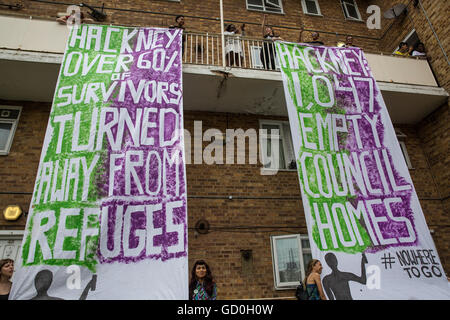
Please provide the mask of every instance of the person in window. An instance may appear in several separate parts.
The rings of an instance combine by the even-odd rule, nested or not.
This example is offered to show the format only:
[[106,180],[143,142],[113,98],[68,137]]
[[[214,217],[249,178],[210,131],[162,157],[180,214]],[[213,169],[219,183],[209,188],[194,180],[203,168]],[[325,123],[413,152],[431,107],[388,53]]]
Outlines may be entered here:
[[[71,23],[72,24],[76,24],[77,22],[77,12],[74,10],[73,9],[70,15],[63,16],[55,20],[61,24],[67,24]],[[87,23],[92,23],[95,21],[89,18],[86,18],[85,14],[80,10],[79,13],[79,22],[80,24]],[[73,17],[73,18],[71,21],[70,18]]]
[[[306,42],[303,43],[305,43],[314,45],[319,46],[317,45],[323,46],[324,44],[323,42],[319,40],[320,36],[320,34],[319,33],[314,31],[311,34],[312,41]],[[302,41],[304,29],[303,30],[303,26],[300,30],[299,38],[298,42],[301,43],[304,41]]]
[[260,59],[263,64],[265,69],[269,69],[274,70],[276,69],[275,64],[275,57],[276,53],[275,48],[273,41],[280,40],[284,40],[277,35],[276,36],[272,27],[266,25],[267,15],[268,14],[264,14],[262,26],[262,34],[264,39],[263,46],[260,52]]
[[[182,15],[177,15],[175,18],[175,20],[176,24],[169,27],[171,29],[180,29],[184,32],[183,33],[185,32],[185,17]],[[184,34],[183,34],[182,39],[182,54],[184,54],[185,48],[185,43],[186,39]]]
[[412,52],[412,56],[427,57],[427,55],[424,44],[420,42],[416,45],[416,47]]
[[242,61],[243,59],[242,54],[243,54],[239,32],[240,34],[240,31],[243,37],[245,34],[245,24],[242,25],[239,31],[234,24],[231,24],[226,27],[226,31],[224,32],[225,38],[225,50],[226,56],[227,66],[241,66]]
[[0,260],[0,300],[8,300],[12,284],[10,280],[13,274],[14,270],[14,261],[11,259],[4,259]]
[[324,293],[322,284],[320,276],[323,268],[320,261],[316,259],[312,259],[308,264],[306,275],[304,281],[304,287],[306,288],[308,296],[308,300],[327,300],[327,299]]
[[393,53],[396,55],[406,56],[410,56],[410,52],[411,50],[409,46],[406,42],[401,42],[399,45],[399,49]]
[[210,268],[204,260],[197,260],[194,265],[191,272],[191,278],[189,286],[189,300],[216,300],[217,294],[217,286],[213,278]]

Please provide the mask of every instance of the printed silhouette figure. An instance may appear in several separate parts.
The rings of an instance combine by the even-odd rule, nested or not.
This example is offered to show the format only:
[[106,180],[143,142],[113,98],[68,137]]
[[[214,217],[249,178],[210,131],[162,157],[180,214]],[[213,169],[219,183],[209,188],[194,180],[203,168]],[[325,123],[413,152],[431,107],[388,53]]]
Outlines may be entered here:
[[96,288],[97,275],[94,274],[92,277],[91,281],[87,284],[82,294],[79,299],[80,300],[86,300],[88,294],[90,290],[95,292]]
[[[53,273],[49,270],[45,269],[40,271],[36,274],[34,282],[37,294],[35,297],[31,298],[31,300],[65,300],[61,298],[53,297],[48,295],[48,291],[53,281]],[[92,279],[86,286],[84,290],[79,299],[80,300],[85,300],[90,290],[95,291],[96,285],[97,275],[93,275]]]
[[362,254],[361,267],[361,276],[359,277],[352,273],[340,271],[338,269],[338,262],[335,254],[331,253],[327,253],[325,256],[325,260],[329,267],[331,268],[332,272],[328,275],[323,278],[323,284],[325,291],[327,295],[330,300],[353,300],[351,295],[349,283],[350,281],[354,281],[365,285],[367,280],[366,275],[366,268],[365,266],[368,262],[366,257],[364,253]]

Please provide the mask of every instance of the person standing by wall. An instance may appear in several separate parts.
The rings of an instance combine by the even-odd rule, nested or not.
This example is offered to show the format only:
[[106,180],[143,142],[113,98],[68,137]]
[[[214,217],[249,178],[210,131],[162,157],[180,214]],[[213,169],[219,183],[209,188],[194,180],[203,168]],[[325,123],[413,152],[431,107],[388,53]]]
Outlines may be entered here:
[[306,275],[304,281],[305,287],[307,291],[309,300],[327,300],[327,299],[324,293],[322,283],[320,277],[323,268],[321,262],[316,259],[312,259],[308,264]]
[[214,280],[210,269],[207,263],[203,260],[197,260],[194,265],[191,272],[191,278],[189,286],[189,300],[216,300],[217,294],[217,286]]
[[269,69],[274,70],[276,69],[275,62],[275,56],[276,54],[275,49],[275,45],[272,41],[281,40],[283,39],[277,35],[276,36],[272,27],[266,25],[267,15],[265,14],[263,18],[262,29],[262,34],[264,39],[263,46],[260,52],[260,59],[264,66],[264,69]]
[[243,52],[241,44],[241,35],[244,36],[245,34],[245,23],[240,28],[241,32],[234,24],[229,24],[226,28],[224,32],[225,38],[225,49],[227,66],[236,66],[241,67],[243,59]]
[[10,280],[13,274],[14,270],[14,261],[11,259],[4,259],[0,260],[0,300],[8,300],[12,284]]

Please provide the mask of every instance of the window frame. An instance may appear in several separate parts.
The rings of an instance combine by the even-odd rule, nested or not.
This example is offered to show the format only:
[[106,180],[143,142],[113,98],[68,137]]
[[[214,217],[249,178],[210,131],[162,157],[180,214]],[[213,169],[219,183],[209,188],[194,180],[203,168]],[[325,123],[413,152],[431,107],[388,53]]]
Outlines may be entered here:
[[[415,33],[418,38],[419,38],[417,32],[415,28],[413,28],[402,41],[403,42],[404,42],[408,43],[410,39],[414,36]],[[394,53],[400,49],[400,48],[398,45],[395,50],[391,53],[396,54]],[[420,42],[420,39],[419,40]]]
[[19,113],[16,119],[10,119],[2,118],[0,115],[0,123],[3,123],[12,124],[8,138],[5,147],[5,149],[0,149],[0,156],[9,155],[12,144],[20,118],[22,110],[22,106],[21,106],[0,105],[0,109],[6,109],[19,110]]
[[[268,13],[280,14],[284,14],[283,3],[282,5],[282,0],[276,0],[279,2],[280,12],[268,10],[266,8],[266,2],[270,2],[270,0],[261,0],[262,5],[261,3],[260,7],[263,7],[261,8],[249,7],[249,5],[248,0],[246,0],[246,9],[252,11],[256,11]],[[250,4],[250,6],[256,6],[258,5]]]
[[278,256],[276,250],[276,241],[279,239],[294,238],[298,239],[297,240],[299,251],[299,259],[301,279],[304,279],[306,272],[304,265],[304,254],[311,254],[311,248],[303,248],[302,244],[302,240],[309,240],[308,235],[300,234],[291,234],[289,235],[276,235],[270,236],[271,247],[274,285],[275,290],[287,290],[296,288],[300,284],[300,280],[293,282],[285,282],[283,283],[279,281],[279,275]]
[[408,153],[406,144],[404,140],[407,138],[407,137],[408,136],[398,129],[395,130],[395,131],[397,139],[399,143],[401,151],[407,165],[408,169],[414,169],[414,167],[413,167]]
[[[265,70],[267,69],[264,69],[264,65],[260,58],[260,54],[261,50],[263,47],[263,43],[260,41],[257,42],[259,43],[250,45],[251,60],[252,64],[252,68],[257,69]],[[280,65],[278,59],[274,59],[275,61],[275,70],[279,71],[280,69]],[[272,71],[274,70],[266,70],[268,71]]]
[[[356,0],[341,0],[341,6],[346,20],[355,21],[363,21],[362,18],[361,14],[357,5]],[[352,1],[356,11],[358,18],[353,18],[355,17],[350,16],[347,8],[348,3],[344,2],[346,1]]]
[[313,1],[315,2],[318,13],[312,13],[308,12],[306,2],[306,0],[301,0],[302,8],[304,14],[309,15],[315,16],[319,16],[323,17],[318,0],[307,0],[309,1]]
[[[289,159],[295,160],[295,152],[293,146],[291,132],[285,133],[282,125],[286,125],[289,130],[290,130],[289,122],[281,120],[275,120],[259,119],[259,128],[264,130],[263,125],[267,124],[268,125],[279,125],[279,138],[281,141],[283,147],[285,162],[285,168],[264,167],[264,163],[266,163],[267,158],[267,145],[263,147],[263,143],[268,140],[268,136],[263,136],[261,135],[259,140],[263,162],[263,169],[266,170],[289,171],[297,171],[297,168],[293,169],[289,169],[290,164]],[[285,138],[289,138],[289,141],[285,141]],[[288,153],[288,149],[292,151],[292,153]]]

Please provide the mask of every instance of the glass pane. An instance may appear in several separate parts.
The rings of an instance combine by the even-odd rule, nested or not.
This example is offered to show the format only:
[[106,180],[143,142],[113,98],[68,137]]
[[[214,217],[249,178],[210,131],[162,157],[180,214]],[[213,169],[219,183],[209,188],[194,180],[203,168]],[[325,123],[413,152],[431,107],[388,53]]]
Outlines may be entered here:
[[279,141],[279,169],[287,169],[286,164],[285,156],[284,153],[284,149],[283,144],[281,138]]
[[11,123],[0,123],[0,150],[4,150],[6,149],[6,145],[8,141],[12,127],[13,124]]
[[257,8],[262,9],[263,1],[264,0],[247,0],[247,3],[250,8],[250,6],[255,7],[259,7]]
[[318,14],[318,8],[317,10],[316,2],[312,0],[306,0],[305,3],[306,3],[307,13],[316,14]]
[[[270,135],[272,133],[278,135],[280,134],[280,126],[275,124],[274,125],[270,124],[263,124],[262,127],[263,129],[267,130],[267,135]],[[276,131],[277,130],[279,131]]]
[[312,259],[312,254],[310,253],[303,253],[303,259],[305,274],[307,271],[308,264]]
[[305,249],[309,249],[310,247],[310,243],[308,239],[303,239],[301,240],[302,248]]
[[277,8],[281,9],[280,0],[265,0],[266,5],[269,7]]
[[281,239],[277,239],[276,244],[277,262],[280,282],[295,282],[300,280],[301,274],[300,259],[299,254],[299,250],[297,238],[285,238]]
[[349,13],[350,16],[356,19],[360,18],[358,16],[358,15],[357,11],[355,7],[351,5],[347,5],[347,9]]

